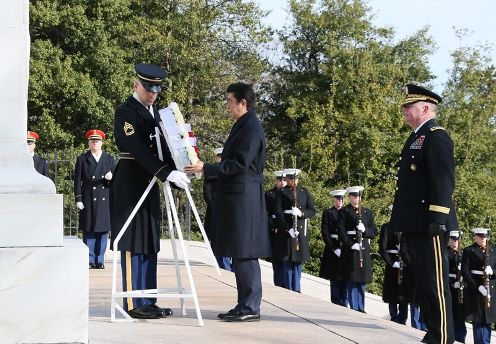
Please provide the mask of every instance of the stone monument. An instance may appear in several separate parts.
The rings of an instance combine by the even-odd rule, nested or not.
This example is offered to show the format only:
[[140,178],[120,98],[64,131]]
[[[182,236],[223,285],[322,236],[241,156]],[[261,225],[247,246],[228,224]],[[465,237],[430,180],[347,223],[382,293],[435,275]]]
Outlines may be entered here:
[[29,69],[29,0],[3,0],[0,5],[0,45],[2,49],[0,60],[0,102],[2,106],[0,110],[0,301],[2,308],[0,315],[0,343],[88,343],[88,254],[86,246],[77,238],[63,238],[63,196],[55,193],[55,186],[51,180],[37,173],[27,149],[26,137],[27,127],[27,104]]

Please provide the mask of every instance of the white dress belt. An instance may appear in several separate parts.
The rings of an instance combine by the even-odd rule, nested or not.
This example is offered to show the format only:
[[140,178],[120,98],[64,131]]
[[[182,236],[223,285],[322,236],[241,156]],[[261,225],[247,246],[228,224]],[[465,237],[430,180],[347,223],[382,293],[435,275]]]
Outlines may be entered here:
[[385,251],[388,253],[396,254],[400,253],[398,252],[400,251],[393,249]]
[[357,231],[356,233],[356,230],[352,230],[354,231],[347,231],[346,234],[351,235],[356,235]]
[[451,278],[455,278],[458,276],[455,274],[450,273],[449,276]]
[[472,275],[473,274],[480,275],[484,275],[484,272],[480,270],[471,270]]
[[330,237],[336,239],[338,238],[338,235],[336,234],[331,234]]

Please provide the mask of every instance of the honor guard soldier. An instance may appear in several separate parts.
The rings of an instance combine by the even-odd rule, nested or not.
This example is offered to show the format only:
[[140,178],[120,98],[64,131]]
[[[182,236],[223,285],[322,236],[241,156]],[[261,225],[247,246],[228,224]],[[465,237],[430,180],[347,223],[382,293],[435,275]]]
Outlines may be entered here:
[[[284,171],[280,170],[275,172],[275,186],[265,192],[265,198],[270,239],[272,252],[274,252],[274,245],[280,235],[284,237],[287,235],[285,231],[278,228],[276,217],[276,203],[278,195],[283,188],[287,185]],[[273,270],[273,281],[275,286],[284,287],[284,283],[282,261],[275,261],[271,259]]]
[[343,200],[346,190],[339,189],[331,191],[333,206],[323,211],[321,223],[321,234],[325,244],[323,255],[321,260],[321,264],[319,276],[330,280],[330,297],[332,303],[347,307],[348,303],[346,285],[346,281],[344,281],[340,268],[341,244],[339,240],[337,230],[338,212],[343,206]]
[[365,189],[361,186],[354,186],[347,188],[350,203],[339,210],[338,215],[337,230],[342,249],[341,256],[341,268],[343,272],[343,277],[346,282],[347,295],[350,308],[365,313],[365,286],[372,281],[372,272],[370,250],[370,245],[369,241],[377,235],[377,230],[374,219],[374,215],[372,211],[361,204],[361,192]]
[[92,129],[87,132],[85,136],[88,141],[89,151],[77,157],[75,168],[74,186],[76,205],[79,210],[79,229],[83,234],[83,240],[89,249],[89,268],[104,269],[104,256],[107,245],[108,235],[110,227],[109,188],[115,166],[115,161],[113,157],[102,150],[103,141],[106,135],[102,130]]
[[471,231],[474,233],[474,243],[463,250],[462,261],[462,272],[464,280],[466,284],[464,290],[464,302],[465,320],[472,323],[474,342],[476,344],[481,344],[490,343],[492,325],[496,322],[496,300],[494,272],[496,269],[496,251],[493,245],[489,244],[488,235],[488,229],[484,228],[475,228]]
[[[409,84],[405,87],[406,95],[402,105],[404,121],[414,130],[405,143],[398,164],[397,183],[390,225],[390,230],[402,232],[406,240],[408,252],[411,258],[414,275],[423,278],[415,278],[416,284],[415,288],[421,298],[421,311],[426,311],[424,319],[429,330],[422,341],[429,343],[453,343],[454,333],[450,290],[449,289],[447,251],[449,233],[445,228],[456,228],[456,216],[452,197],[455,185],[454,144],[444,128],[437,125],[436,120],[437,106],[441,101],[441,97],[433,92],[420,86]],[[428,310],[423,304],[428,305]]]
[[[112,237],[111,246],[134,208],[154,176],[163,182],[169,181],[181,188],[188,187],[189,180],[185,173],[177,171],[162,132],[158,139],[164,160],[159,159],[159,146],[157,142],[156,130],[159,126],[159,115],[153,104],[161,88],[161,83],[166,74],[162,68],[151,64],[135,64],[136,77],[134,84],[134,94],[127,98],[125,102],[117,107],[114,122],[114,132],[116,143],[120,153],[120,158],[116,167],[110,191],[111,203],[111,221]],[[160,249],[160,229],[161,215],[159,186],[156,182],[144,200],[118,244],[118,249],[121,253],[121,260],[123,291],[157,289],[157,254]],[[157,307],[155,298],[125,298],[123,306],[131,317],[148,319],[164,317],[172,314],[171,309]]]
[[27,131],[27,141],[29,154],[31,155],[33,159],[34,167],[37,171],[39,173],[47,177],[49,177],[48,172],[48,165],[47,160],[34,153],[36,146],[36,141],[40,140],[39,139],[39,135],[36,132],[32,131]]
[[463,307],[463,295],[464,283],[461,269],[462,257],[462,249],[460,246],[460,231],[456,230],[449,231],[448,261],[449,263],[449,281],[452,303],[454,326],[455,340],[464,344],[467,332]]
[[278,228],[282,229],[283,233],[274,238],[272,257],[273,261],[282,262],[283,287],[296,292],[301,292],[301,283],[302,262],[310,260],[310,255],[307,236],[307,219],[315,216],[316,212],[312,198],[307,189],[298,185],[299,175],[302,171],[298,169],[285,169],[284,172],[287,185],[280,191],[276,203],[276,219]]
[[[216,188],[217,176],[209,176],[208,178],[204,178],[203,191],[203,196],[207,206],[206,208],[205,223],[205,230],[208,238],[211,244],[213,252],[215,252],[215,242],[216,238],[215,231],[215,210]],[[232,262],[232,257],[224,257],[216,255],[216,259],[220,267],[228,271],[233,271]],[[214,149],[215,159],[215,163],[220,163],[222,155],[223,148],[222,147]]]

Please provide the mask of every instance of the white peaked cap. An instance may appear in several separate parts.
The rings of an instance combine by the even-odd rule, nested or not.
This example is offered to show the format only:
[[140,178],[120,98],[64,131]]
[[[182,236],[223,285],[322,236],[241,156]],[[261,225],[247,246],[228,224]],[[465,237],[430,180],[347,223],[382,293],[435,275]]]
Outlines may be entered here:
[[490,229],[484,228],[475,228],[471,230],[474,234],[487,234]]
[[449,236],[452,238],[459,238],[460,236],[460,232],[456,230],[451,231],[449,232]]
[[301,170],[299,169],[292,168],[288,169],[284,169],[283,172],[286,176],[291,177],[289,176],[294,177],[292,176],[297,177],[301,172]]
[[284,171],[280,170],[276,171],[275,170],[274,175],[278,178],[285,177],[285,175]]
[[329,193],[334,197],[339,196],[343,196],[345,195],[347,191],[343,189],[337,189],[339,190],[334,190]]
[[347,190],[348,193],[358,193],[364,190],[364,187],[362,186],[351,186],[353,187],[348,187]]
[[215,156],[216,155],[221,155],[223,151],[223,150],[222,146],[221,148],[218,148],[214,149]]
[[388,208],[391,212],[392,211],[393,207],[392,203],[391,205],[388,206]]

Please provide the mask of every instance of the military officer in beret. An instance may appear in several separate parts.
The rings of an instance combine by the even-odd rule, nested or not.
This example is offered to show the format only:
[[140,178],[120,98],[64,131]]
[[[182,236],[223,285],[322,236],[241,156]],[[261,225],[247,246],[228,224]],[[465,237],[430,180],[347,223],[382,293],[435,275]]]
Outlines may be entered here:
[[464,304],[465,320],[472,323],[474,342],[476,344],[483,344],[490,343],[492,326],[496,321],[496,294],[495,289],[496,281],[494,273],[496,269],[496,249],[489,243],[488,236],[489,229],[485,228],[474,228],[472,231],[474,235],[474,243],[463,249],[462,262],[462,272],[464,280],[466,284],[464,290]]
[[465,321],[463,306],[463,293],[464,285],[461,268],[462,256],[462,249],[460,245],[460,231],[456,230],[449,231],[448,261],[449,263],[449,282],[452,299],[452,303],[454,326],[454,334],[455,340],[464,344],[467,332]]
[[347,190],[350,203],[339,210],[338,214],[337,229],[339,239],[341,242],[341,267],[343,274],[343,278],[346,282],[347,295],[350,308],[365,313],[365,291],[366,285],[372,281],[372,271],[370,251],[370,240],[377,236],[378,232],[376,226],[373,212],[368,208],[361,206],[361,194],[364,189],[362,186],[351,186]]
[[252,85],[241,82],[229,84],[227,91],[227,109],[230,116],[235,122],[223,147],[222,160],[219,164],[205,164],[201,161],[184,169],[189,173],[204,173],[205,178],[215,175],[217,179],[217,192],[215,213],[216,245],[216,254],[232,257],[237,288],[237,305],[227,312],[218,314],[219,319],[229,322],[250,322],[259,320],[262,293],[261,272],[258,258],[270,257],[270,243],[263,186],[263,173],[265,162],[266,147],[264,130],[255,112],[255,94]]
[[79,210],[79,228],[83,233],[83,240],[89,249],[89,268],[104,269],[104,254],[107,246],[108,234],[110,230],[109,187],[115,167],[115,161],[113,157],[102,150],[103,141],[106,135],[103,131],[96,129],[92,129],[87,132],[85,136],[88,141],[89,151],[77,157],[75,168],[74,186],[76,205]]
[[[215,253],[215,203],[217,190],[216,189],[216,184],[217,180],[216,176],[209,176],[209,178],[204,178],[203,191],[203,196],[207,206],[206,208],[205,223],[205,230],[208,237],[213,250]],[[232,262],[232,258],[216,255],[216,259],[220,267],[228,271],[233,271]],[[219,147],[214,150],[215,158],[215,162],[220,163],[222,158],[222,154],[223,148]]]
[[35,169],[37,170],[37,172],[47,177],[49,177],[48,172],[48,165],[47,160],[34,153],[36,147],[36,143],[39,139],[39,135],[36,132],[32,131],[27,131],[27,141],[29,154],[32,156]]
[[448,236],[447,228],[453,228],[456,216],[452,197],[455,185],[454,145],[446,130],[436,123],[437,105],[442,101],[440,96],[424,87],[409,84],[405,87],[406,95],[402,105],[404,121],[413,129],[403,148],[398,165],[397,184],[390,224],[390,228],[394,231],[402,232],[407,242],[407,247],[413,263],[414,275],[423,277],[416,279],[416,289],[427,307],[421,304],[421,311],[427,310],[424,318],[428,331],[423,341],[429,343],[453,343],[454,337],[451,298],[449,287],[447,254]]
[[[158,111],[153,105],[161,88],[161,84],[166,72],[160,66],[139,63],[135,65],[136,76],[133,95],[127,98],[125,102],[117,107],[114,122],[114,134],[120,157],[112,180],[110,193],[111,203],[111,222],[112,238],[111,245],[154,176],[163,182],[169,181],[181,188],[188,187],[189,180],[185,173],[177,170],[162,133],[158,137],[164,160],[159,159],[158,145],[155,137],[159,118]],[[118,244],[118,249],[121,253],[121,262],[123,285],[123,291],[153,289],[157,289],[157,254],[160,249],[160,225],[161,219],[159,186],[155,184],[134,217]],[[155,298],[124,298],[124,308],[132,317],[145,319],[165,317],[172,314],[171,308],[158,308]]]
[[[282,189],[287,185],[285,177],[284,171],[280,170],[274,172],[275,178],[275,186],[265,192],[265,198],[267,213],[267,217],[268,221],[272,252],[274,251],[274,244],[279,236],[285,235],[285,231],[279,229],[276,220],[276,201],[279,194]],[[270,259],[272,263],[273,271],[273,281],[275,286],[284,287],[283,276],[282,261]]]
[[274,238],[272,256],[273,261],[278,261],[282,262],[283,287],[296,292],[301,292],[301,283],[302,263],[310,259],[307,228],[307,220],[315,216],[316,212],[312,197],[308,190],[298,184],[301,170],[297,169],[285,169],[284,172],[287,185],[283,188],[277,196],[276,203],[276,215],[277,227],[281,230],[281,234]]
[[338,237],[337,228],[338,212],[343,206],[343,198],[347,191],[342,189],[331,191],[333,206],[323,211],[321,223],[321,234],[325,244],[323,255],[321,261],[319,276],[330,280],[330,297],[332,303],[347,307],[348,301],[346,287],[346,281],[343,280],[342,271],[340,270],[341,244]]

